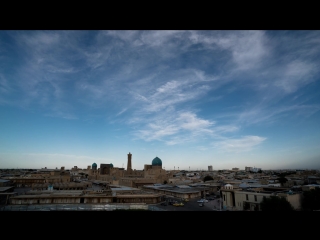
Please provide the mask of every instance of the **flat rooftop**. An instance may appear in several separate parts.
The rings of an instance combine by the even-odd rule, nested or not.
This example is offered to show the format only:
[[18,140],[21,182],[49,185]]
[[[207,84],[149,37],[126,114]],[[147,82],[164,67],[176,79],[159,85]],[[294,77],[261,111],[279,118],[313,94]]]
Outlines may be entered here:
[[118,185],[109,185],[109,187],[110,187],[112,191],[119,191],[126,190],[130,190],[134,191],[135,190],[139,190],[140,192],[140,189],[126,186]]
[[196,193],[200,191],[206,190],[209,188],[207,187],[191,187],[186,185],[182,185],[182,187],[167,185],[158,186],[150,185],[145,185],[145,187],[152,189],[164,190],[169,192],[186,193]]
[[0,179],[0,182],[4,183],[5,182],[9,182],[11,180],[4,179]]
[[10,186],[7,186],[9,187],[0,187],[0,192],[3,192],[14,187]]

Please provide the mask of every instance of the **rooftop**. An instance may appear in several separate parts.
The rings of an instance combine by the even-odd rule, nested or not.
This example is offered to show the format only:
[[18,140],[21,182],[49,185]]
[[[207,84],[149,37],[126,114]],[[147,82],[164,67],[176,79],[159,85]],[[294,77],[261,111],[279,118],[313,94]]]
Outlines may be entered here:
[[197,192],[202,191],[205,189],[207,190],[209,188],[205,187],[192,187],[184,185],[173,186],[171,185],[156,186],[152,185],[145,185],[146,188],[150,188],[154,189],[165,190],[169,192],[188,193],[193,193]]
[[9,187],[0,187],[0,192],[3,192],[14,187],[10,186],[7,186]]
[[0,179],[0,182],[4,183],[5,182],[9,182],[11,180],[4,179]]

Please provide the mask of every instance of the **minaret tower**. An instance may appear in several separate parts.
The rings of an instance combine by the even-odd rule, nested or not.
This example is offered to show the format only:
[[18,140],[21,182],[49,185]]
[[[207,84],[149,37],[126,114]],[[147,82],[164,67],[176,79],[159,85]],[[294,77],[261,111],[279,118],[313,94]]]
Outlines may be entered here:
[[127,168],[127,172],[130,173],[131,173],[132,169],[131,159],[132,157],[132,155],[129,151],[128,157]]

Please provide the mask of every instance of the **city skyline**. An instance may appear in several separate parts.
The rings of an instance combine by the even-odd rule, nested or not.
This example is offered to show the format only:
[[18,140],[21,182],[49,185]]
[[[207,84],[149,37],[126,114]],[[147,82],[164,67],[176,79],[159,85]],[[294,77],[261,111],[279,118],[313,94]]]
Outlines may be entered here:
[[285,31],[244,31],[236,30],[210,31],[181,30],[173,31],[127,31],[41,30],[15,31],[0,30],[0,168],[54,168],[62,166],[69,169],[75,166],[83,168],[94,163],[111,163],[116,167],[127,167],[127,153],[132,152],[132,168],[139,170],[156,157],[160,158],[165,169],[207,169],[210,164],[213,170],[252,167],[264,169],[320,169],[320,143],[319,55],[320,31],[295,30]]

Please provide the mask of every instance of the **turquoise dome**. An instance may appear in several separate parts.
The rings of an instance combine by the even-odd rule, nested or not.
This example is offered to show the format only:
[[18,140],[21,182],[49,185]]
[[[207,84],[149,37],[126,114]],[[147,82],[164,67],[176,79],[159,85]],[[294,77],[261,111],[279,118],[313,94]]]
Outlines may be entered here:
[[111,163],[110,162],[110,167],[113,168],[113,164]]
[[98,164],[94,163],[93,162],[92,167],[97,167],[97,165]]
[[160,158],[157,157],[153,159],[152,162],[152,166],[162,166],[162,162]]

